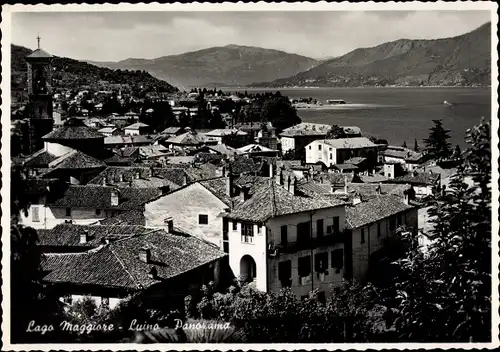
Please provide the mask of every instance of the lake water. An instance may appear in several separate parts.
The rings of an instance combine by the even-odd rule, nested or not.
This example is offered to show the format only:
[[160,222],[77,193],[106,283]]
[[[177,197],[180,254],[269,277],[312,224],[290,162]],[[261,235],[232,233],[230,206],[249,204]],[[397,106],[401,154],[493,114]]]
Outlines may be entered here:
[[[458,144],[462,147],[466,146],[464,136],[466,129],[478,124],[482,116],[491,121],[491,88],[416,88],[299,88],[279,89],[282,94],[291,97],[312,97],[324,103],[328,99],[341,99],[354,104],[366,104],[365,106],[338,110],[317,110],[313,109],[303,110],[298,110],[298,114],[304,122],[309,122],[356,126],[360,127],[365,135],[371,135],[388,140],[390,144],[400,145],[405,141],[411,149],[414,144],[414,138],[418,140],[420,147],[424,146],[422,140],[427,138],[434,119],[442,119],[445,128],[451,130],[451,136],[450,141],[453,145]],[[277,89],[247,89],[248,92],[259,92],[273,91]],[[444,100],[454,105],[451,106],[443,105]]]

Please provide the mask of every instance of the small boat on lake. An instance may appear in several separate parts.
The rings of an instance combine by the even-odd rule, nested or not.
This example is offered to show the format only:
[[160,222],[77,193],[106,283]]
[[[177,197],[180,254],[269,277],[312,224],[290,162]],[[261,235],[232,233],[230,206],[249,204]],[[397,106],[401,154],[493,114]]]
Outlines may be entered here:
[[338,99],[330,99],[326,101],[328,103],[326,104],[335,105],[339,105],[346,104],[348,103],[344,100]]

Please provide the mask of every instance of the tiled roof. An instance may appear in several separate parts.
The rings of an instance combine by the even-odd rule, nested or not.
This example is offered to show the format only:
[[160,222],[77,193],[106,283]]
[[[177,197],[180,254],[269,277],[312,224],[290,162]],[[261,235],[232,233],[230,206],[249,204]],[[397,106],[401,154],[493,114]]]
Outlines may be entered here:
[[378,146],[365,137],[355,137],[353,138],[347,138],[331,139],[327,139],[320,142],[322,142],[337,149],[352,149],[361,148],[374,147]]
[[384,150],[379,153],[384,156],[403,159],[407,161],[412,161],[416,162],[422,159],[423,158],[423,154],[412,150],[407,148],[395,146],[389,146]]
[[396,183],[408,183],[412,185],[428,185],[432,186],[440,179],[441,175],[432,173],[422,172],[417,172],[413,173],[409,173],[405,175],[396,178],[390,181]]
[[345,204],[344,202],[334,199],[330,201],[319,198],[312,198],[293,195],[282,186],[275,183],[275,180],[263,177],[261,181],[256,183],[249,191],[249,199],[236,206],[227,216],[229,218],[254,222],[264,222],[269,219],[275,217],[337,206]]
[[263,146],[262,146],[258,144],[251,144],[237,149],[239,152],[244,153],[249,153],[268,152],[272,152],[277,151]]
[[[191,236],[169,234],[162,230],[157,230],[152,232],[120,240],[82,254],[48,254],[43,264],[44,269],[50,272],[45,276],[44,281],[56,283],[67,283],[83,285],[96,285],[104,287],[117,288],[133,291],[144,289],[168,279],[173,278],[224,257],[227,255],[211,244]],[[142,248],[149,248],[151,252],[151,260],[148,264],[139,259],[139,253]],[[157,278],[150,278],[149,274],[153,266],[157,272]]]
[[208,146],[209,151],[210,150],[212,150],[223,155],[233,156],[239,154],[237,149],[230,147],[224,144],[216,144],[218,145]]
[[352,173],[341,174],[343,173],[320,173],[315,175],[314,176],[314,180],[318,181],[321,183],[327,183],[338,187],[342,187],[344,186],[346,181],[349,183],[353,182],[354,176]]
[[360,164],[367,160],[367,158],[361,157],[354,157],[349,159],[348,159],[343,162],[346,164],[358,165]]
[[232,135],[243,136],[247,135],[247,133],[239,130],[235,128],[231,129],[216,129],[205,133],[206,136],[210,136],[219,137]]
[[[152,230],[141,226],[133,226],[122,224],[118,226],[84,225],[64,224],[59,224],[51,229],[37,229],[39,240],[38,245],[48,247],[77,247],[94,248],[103,244],[104,239],[115,240],[150,231]],[[87,234],[87,243],[80,243],[80,236]]]
[[311,123],[300,123],[300,124],[290,127],[284,130],[280,135],[281,136],[289,137],[302,136],[326,136],[330,129],[331,129],[331,125]]
[[375,197],[352,206],[346,207],[346,223],[348,228],[358,228],[399,213],[413,208],[414,207],[404,203],[399,197],[391,195],[382,195],[384,196]]
[[165,156],[165,153],[169,150],[165,147],[160,145],[154,145],[150,146],[142,146],[138,147],[138,153],[140,157],[149,158],[151,158]]
[[140,225],[145,226],[145,221],[144,212],[137,210],[130,210],[132,211],[127,211],[112,217],[109,217],[99,221],[99,225],[104,225],[108,226],[113,225]]
[[229,163],[229,164],[233,174],[240,175],[246,173],[257,173],[261,170],[262,166],[262,164],[261,163],[257,163],[251,158],[242,157],[238,157]]
[[38,167],[47,168],[50,162],[54,161],[58,157],[48,152],[43,149],[41,149],[30,156],[26,159],[24,161],[24,165],[28,167]]
[[87,126],[77,119],[72,118],[68,120],[61,128],[56,129],[42,137],[45,140],[61,140],[84,139],[99,139],[103,140],[105,138],[102,134],[95,130]]
[[167,159],[167,163],[174,164],[190,164],[194,161],[195,157],[196,156],[168,156]]
[[89,169],[102,168],[107,167],[105,163],[86,154],[77,150],[73,150],[69,152],[52,161],[49,165],[50,168],[65,169]]
[[105,127],[98,130],[99,133],[111,133],[119,129],[116,127]]
[[53,58],[53,56],[47,52],[42,49],[39,48],[35,50],[25,58],[29,59],[48,58]]
[[378,174],[375,174],[371,175],[360,175],[358,176],[362,182],[367,183],[375,183],[384,182],[390,180],[386,176]]
[[[146,135],[125,135],[123,136],[112,136],[104,137],[104,143],[109,145],[118,144],[124,144],[122,145],[131,144],[144,144],[151,143],[154,141],[153,140],[150,136]],[[102,134],[101,137],[103,137]]]
[[205,163],[207,164],[195,165],[194,167],[190,167],[183,169],[187,176],[188,182],[192,182],[205,180],[214,178],[218,175],[216,166],[209,163]]
[[206,153],[200,152],[195,155],[195,162],[200,163],[211,163],[216,165],[220,165],[222,162],[225,156],[223,155],[216,154],[210,153]]
[[350,183],[347,188],[351,191],[355,191],[359,193],[364,196],[377,196],[379,193],[379,188],[382,195],[386,194],[399,196],[400,197],[404,197],[404,192],[409,190],[412,186],[405,184],[395,184],[383,183],[379,184],[369,183]]
[[358,168],[358,167],[352,164],[346,163],[344,164],[337,164],[333,165],[333,169],[334,168],[341,170],[357,170]]
[[49,192],[49,188],[61,182],[57,179],[37,178],[30,178],[32,179],[27,179],[25,182],[26,188],[24,189],[24,193],[28,195],[35,195],[44,194]]
[[169,127],[167,128],[160,133],[164,134],[175,134],[182,130],[182,128],[180,127]]
[[[102,186],[92,185],[70,185],[63,194],[53,195],[47,202],[48,206],[59,207],[90,208],[95,209],[107,209],[130,210],[142,209],[144,203],[160,194],[160,190],[156,188],[122,188]],[[118,190],[119,196],[119,200],[118,205],[111,205],[111,195],[114,190]]]
[[174,136],[166,140],[166,143],[176,145],[185,145],[189,146],[196,145],[200,145],[206,143],[208,139],[204,134],[198,133],[194,131],[189,131],[177,136]]
[[220,178],[218,178],[202,181],[200,181],[201,186],[202,185],[228,206],[231,206],[231,199],[227,193],[227,180],[224,176]]
[[113,185],[126,187],[143,188],[158,188],[168,186],[173,190],[183,185],[183,170],[177,171],[171,171],[174,169],[166,169],[167,171],[163,172],[156,168],[146,167],[131,167],[109,166],[90,181],[89,184],[102,185],[105,180],[107,185]]
[[125,129],[128,129],[137,130],[141,128],[146,128],[150,126],[146,124],[141,122],[136,122],[138,123],[135,123],[125,127]]

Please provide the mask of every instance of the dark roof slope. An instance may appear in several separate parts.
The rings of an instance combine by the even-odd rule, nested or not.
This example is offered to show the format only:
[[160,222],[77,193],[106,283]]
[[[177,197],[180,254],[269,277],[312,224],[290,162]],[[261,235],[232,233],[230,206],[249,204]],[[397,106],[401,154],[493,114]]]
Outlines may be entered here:
[[346,221],[347,227],[352,229],[361,227],[396,214],[413,208],[413,206],[405,204],[401,199],[402,198],[392,195],[382,195],[384,196],[375,197],[352,206],[346,207]]
[[53,58],[53,56],[44,50],[39,48],[35,50],[32,53],[25,57],[29,60],[30,59],[49,58]]
[[30,156],[26,159],[24,160],[24,164],[25,166],[34,168],[36,167],[47,168],[50,162],[51,162],[57,159],[57,156],[54,155],[48,152],[43,149],[41,149]]
[[[82,254],[47,254],[42,264],[45,271],[50,271],[43,280],[55,283],[68,283],[82,285],[86,284],[135,291],[149,287],[160,282],[180,275],[224,257],[227,255],[211,244],[191,236],[169,234],[162,230],[153,230],[155,231],[116,241]],[[142,248],[148,248],[151,252],[151,260],[148,264],[139,259],[139,253]],[[157,278],[148,277],[153,266],[157,271]]]
[[[149,200],[158,196],[162,192],[158,189],[142,188],[122,188],[102,186],[92,185],[71,185],[61,194],[52,195],[47,202],[48,206],[59,207],[70,207],[81,208],[104,209],[131,210],[142,209],[144,204]],[[111,195],[113,191],[118,191],[119,197],[118,205],[111,205]]]
[[82,152],[77,150],[73,150],[69,152],[52,161],[48,166],[52,168],[63,169],[89,169],[102,168],[107,167],[105,163]]
[[319,209],[328,208],[342,205],[345,203],[338,199],[332,199],[312,198],[294,195],[283,188],[283,186],[276,184],[273,179],[263,178],[260,182],[256,182],[250,190],[248,199],[235,207],[227,216],[229,218],[247,221],[258,222],[264,222],[269,219],[274,217]]
[[113,225],[140,225],[145,226],[145,221],[144,212],[137,210],[130,210],[132,211],[127,211],[112,217],[109,217],[99,221],[99,224],[108,226]]
[[100,133],[93,129],[87,126],[77,119],[70,119],[65,125],[59,128],[54,130],[42,137],[45,140],[61,140],[84,139],[97,139],[104,140],[105,137]]
[[414,173],[409,173],[405,175],[396,178],[389,181],[392,183],[407,183],[413,185],[428,185],[432,186],[441,178],[440,174],[423,172],[416,172]]

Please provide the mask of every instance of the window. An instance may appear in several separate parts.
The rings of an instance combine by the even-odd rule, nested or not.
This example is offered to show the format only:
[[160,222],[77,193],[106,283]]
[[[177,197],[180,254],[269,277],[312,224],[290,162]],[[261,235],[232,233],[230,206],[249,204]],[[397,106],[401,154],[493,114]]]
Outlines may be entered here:
[[388,178],[391,178],[391,173],[388,173]]
[[40,221],[39,214],[39,208],[37,207],[32,207],[32,221],[34,222],[38,222]]
[[243,223],[241,225],[241,238],[242,242],[251,243],[253,242],[254,233],[254,229],[253,224]]
[[100,216],[101,214],[101,209],[96,209],[96,213],[95,211],[96,216]]
[[66,210],[66,216],[71,216],[71,208],[66,208],[65,212]]
[[232,223],[232,227],[233,231],[236,231],[237,229],[237,222],[233,220]]
[[282,245],[286,245],[288,243],[287,230],[287,225],[283,225],[282,227],[281,225],[281,243]]
[[204,214],[199,214],[199,224],[208,224],[208,215]]
[[344,258],[343,257],[343,249],[336,249],[331,252],[331,267],[337,269],[337,272],[338,274],[343,267]]
[[257,225],[257,233],[260,234],[261,234],[261,226]]
[[306,277],[310,275],[311,273],[311,257],[309,256],[305,256],[303,257],[299,257],[298,262],[298,271],[299,277]]
[[333,220],[333,230],[335,234],[339,233],[340,231],[340,224],[339,217],[334,217]]
[[333,158],[332,153],[329,154],[329,155],[330,160],[331,159]]
[[322,149],[322,145],[318,145],[318,150],[321,151]]
[[304,223],[299,223],[297,226],[297,242],[302,243],[308,243],[310,240],[310,226],[311,228],[310,222],[302,222]]
[[229,253],[229,243],[228,241],[224,241],[223,244],[223,249],[224,253]]
[[310,146],[309,144],[309,150],[313,149],[312,148],[311,144]]
[[286,260],[288,261],[279,262],[278,267],[278,277],[281,282],[283,287],[290,287],[292,282],[292,281],[291,260]]
[[334,149],[331,147],[329,147],[329,150],[332,151]]
[[323,236],[324,234],[324,220],[322,219],[318,219],[317,222],[317,236],[318,238]]
[[377,237],[380,237],[381,235],[381,225],[379,221],[377,224]]
[[315,254],[315,271],[318,272],[324,272],[327,270],[328,266],[328,252],[322,252],[324,253],[319,253]]
[[360,243],[363,243],[361,244],[365,243],[365,232],[363,227],[361,230],[361,238]]

